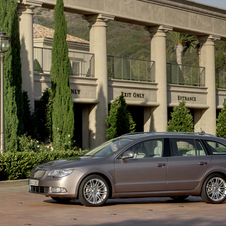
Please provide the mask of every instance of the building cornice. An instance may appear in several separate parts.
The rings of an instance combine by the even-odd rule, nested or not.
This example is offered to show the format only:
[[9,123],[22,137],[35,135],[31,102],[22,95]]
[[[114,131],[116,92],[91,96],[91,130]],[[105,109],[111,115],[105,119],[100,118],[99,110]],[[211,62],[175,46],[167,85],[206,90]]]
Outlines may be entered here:
[[197,13],[201,15],[215,17],[213,18],[225,19],[226,17],[226,10],[217,7],[211,6],[204,4],[196,2],[189,0],[138,0],[136,1],[144,2],[156,5],[160,5],[160,6],[172,8],[192,13]]

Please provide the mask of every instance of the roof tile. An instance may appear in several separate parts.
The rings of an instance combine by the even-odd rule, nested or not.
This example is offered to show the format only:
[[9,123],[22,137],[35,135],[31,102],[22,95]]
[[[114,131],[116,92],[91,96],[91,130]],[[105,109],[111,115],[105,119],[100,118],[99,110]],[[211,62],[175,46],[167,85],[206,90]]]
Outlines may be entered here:
[[[34,39],[41,38],[48,38],[53,39],[54,34],[54,30],[50,28],[48,28],[39,24],[33,24],[33,37]],[[89,44],[89,41],[87,41],[83,39],[78,38],[67,34],[67,39],[65,40],[72,42],[82,43],[85,44]]]

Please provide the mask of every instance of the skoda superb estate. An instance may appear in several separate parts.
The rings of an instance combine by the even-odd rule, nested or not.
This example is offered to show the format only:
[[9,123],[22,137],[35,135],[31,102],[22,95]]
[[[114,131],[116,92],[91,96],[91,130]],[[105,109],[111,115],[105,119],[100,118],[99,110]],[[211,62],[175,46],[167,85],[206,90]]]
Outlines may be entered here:
[[127,134],[106,142],[82,156],[68,159],[58,160],[42,164],[34,168],[31,172],[29,183],[30,185],[30,192],[45,195],[59,202],[68,202],[71,200],[79,199],[81,203],[87,206],[99,206],[104,204],[109,198],[136,197],[167,196],[177,200],[184,200],[190,195],[201,196],[204,201],[208,203],[218,204],[224,202],[226,198],[226,140],[212,135],[192,133],[137,133],[133,134]]

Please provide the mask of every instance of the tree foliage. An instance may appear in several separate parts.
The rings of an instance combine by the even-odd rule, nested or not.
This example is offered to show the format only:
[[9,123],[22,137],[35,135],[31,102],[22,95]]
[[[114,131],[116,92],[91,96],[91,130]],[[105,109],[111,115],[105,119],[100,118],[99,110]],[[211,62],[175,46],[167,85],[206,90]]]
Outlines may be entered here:
[[219,41],[221,40],[217,41],[216,40],[215,51],[215,66],[217,70],[226,70],[226,45],[225,41]]
[[107,130],[107,136],[105,136],[109,139],[112,139],[121,135],[126,134],[124,133],[134,132],[135,130],[136,125],[131,115],[128,111],[127,109],[127,105],[125,99],[123,95],[120,95],[119,97],[115,99],[111,106],[110,110],[109,115],[106,120],[107,125],[109,125],[109,127]]
[[194,128],[193,117],[189,109],[185,106],[187,102],[183,101],[179,103],[179,106],[175,106],[173,109],[173,111],[171,114],[172,119],[168,121],[167,131],[170,132],[194,132]]
[[51,117],[52,119],[51,112],[51,102],[52,104],[51,97],[51,91],[50,89],[46,89],[43,93],[42,96],[38,102],[36,103],[34,115],[33,114],[34,122],[35,122],[34,125],[35,136],[34,137],[39,140],[43,141],[43,142],[48,140],[51,136],[51,126],[52,122]]
[[17,0],[0,0],[0,27],[6,32],[7,36],[11,36],[11,44],[9,50],[5,53],[4,72],[4,83],[5,117],[5,142],[6,150],[15,151],[18,149],[18,136],[24,133],[24,128],[23,118],[24,113],[23,106],[22,81],[21,71],[20,50],[19,25],[17,11]]
[[55,25],[55,29],[53,41],[52,52],[52,64],[50,73],[51,75],[52,101],[52,130],[53,146],[56,147],[62,146],[62,148],[70,148],[72,143],[73,134],[74,128],[74,116],[72,99],[70,87],[69,82],[69,69],[68,48],[66,40],[67,32],[67,24],[65,19],[64,10],[64,5],[63,0],[57,0],[54,12]]
[[223,108],[220,112],[218,116],[217,120],[216,135],[223,138],[226,138],[226,103],[224,103],[223,106]]
[[167,53],[173,53],[174,51],[176,52],[176,56],[177,64],[182,64],[182,53],[183,53],[191,49],[191,48],[195,49],[199,42],[195,37],[195,36],[187,34],[175,32],[169,31],[167,36],[167,40],[169,43],[167,51]]

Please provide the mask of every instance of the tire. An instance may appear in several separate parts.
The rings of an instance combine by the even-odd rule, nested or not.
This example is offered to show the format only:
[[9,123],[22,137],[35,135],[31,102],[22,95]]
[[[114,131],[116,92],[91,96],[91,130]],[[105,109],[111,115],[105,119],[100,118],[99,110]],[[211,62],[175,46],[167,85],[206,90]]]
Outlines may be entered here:
[[203,185],[201,193],[202,200],[206,202],[206,203],[219,204],[225,201],[226,197],[226,178],[220,174],[216,173],[209,175],[204,182]]
[[68,203],[72,200],[69,198],[63,198],[55,197],[51,197],[52,199],[59,203]]
[[175,196],[173,197],[169,197],[171,198],[177,202],[182,202],[183,201],[187,198],[189,197],[187,196]]
[[95,207],[103,205],[107,200],[109,196],[109,190],[110,192],[109,185],[105,179],[101,176],[97,175],[91,175],[87,177],[82,181],[82,182],[79,189],[79,200],[82,204],[86,206],[90,206]]

